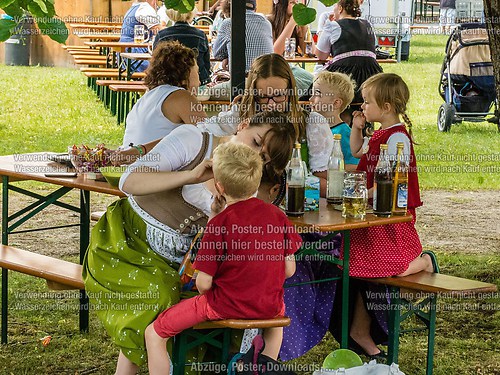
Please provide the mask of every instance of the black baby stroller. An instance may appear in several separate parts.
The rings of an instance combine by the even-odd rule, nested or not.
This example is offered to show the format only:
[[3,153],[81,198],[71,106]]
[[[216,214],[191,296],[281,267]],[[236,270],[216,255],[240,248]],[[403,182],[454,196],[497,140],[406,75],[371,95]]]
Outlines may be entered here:
[[[459,24],[454,30],[447,41],[446,50],[446,55],[442,65],[439,92],[445,103],[441,105],[439,109],[437,123],[439,131],[446,132],[450,130],[452,123],[459,123],[463,121],[478,122],[487,121],[496,123],[500,132],[500,126],[497,111],[497,101],[495,97],[495,85],[486,24],[477,23]],[[494,107],[494,112],[490,110]]]

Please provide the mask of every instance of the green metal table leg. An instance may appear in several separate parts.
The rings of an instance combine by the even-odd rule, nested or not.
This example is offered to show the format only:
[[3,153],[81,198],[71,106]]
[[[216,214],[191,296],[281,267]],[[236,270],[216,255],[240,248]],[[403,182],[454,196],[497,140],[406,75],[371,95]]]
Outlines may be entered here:
[[[7,341],[7,326],[8,318],[7,314],[8,310],[8,269],[2,268],[2,306],[1,335],[1,343],[6,345]],[[2,244],[8,245],[8,195],[9,191],[8,189],[9,177],[4,175],[2,178]]]
[[[90,228],[90,192],[85,190],[80,190],[80,264],[83,264],[84,258],[89,244]],[[80,308],[79,325],[80,331],[88,332],[89,322],[89,299],[84,289],[80,291]]]
[[389,324],[388,351],[388,363],[398,363],[399,345],[400,326],[401,320],[401,308],[400,289],[396,287],[389,288],[390,294]]
[[432,375],[433,371],[433,367],[434,349],[435,341],[436,319],[436,307],[437,297],[438,296],[434,295],[430,297],[429,310],[429,317],[428,338],[427,361],[426,375]]
[[350,242],[350,231],[343,231],[344,249],[344,258],[342,274],[342,317],[341,340],[341,348],[348,349],[349,325],[349,264]]

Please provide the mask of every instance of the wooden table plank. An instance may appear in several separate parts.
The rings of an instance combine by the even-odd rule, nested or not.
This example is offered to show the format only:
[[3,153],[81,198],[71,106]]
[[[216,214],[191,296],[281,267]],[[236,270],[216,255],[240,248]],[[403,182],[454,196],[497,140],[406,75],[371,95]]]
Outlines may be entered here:
[[52,183],[57,185],[80,189],[123,197],[126,195],[115,187],[113,187],[106,182],[91,180],[80,174],[76,177],[63,178],[61,177],[46,177],[44,173],[67,172],[75,172],[72,168],[67,167],[62,164],[54,162],[49,159],[49,155],[54,155],[57,153],[47,152],[40,153],[25,154],[0,156],[0,175],[9,176],[11,181],[32,180],[41,182]]
[[333,208],[333,206],[327,204],[326,199],[320,199],[320,211],[306,212],[303,216],[297,217],[289,217],[289,219],[297,228],[302,228],[302,232],[325,232],[347,230],[363,228],[397,223],[408,222],[412,220],[412,216],[409,214],[402,216],[392,216],[388,218],[378,217],[373,214],[367,214],[364,220],[359,219],[343,218],[340,211]]

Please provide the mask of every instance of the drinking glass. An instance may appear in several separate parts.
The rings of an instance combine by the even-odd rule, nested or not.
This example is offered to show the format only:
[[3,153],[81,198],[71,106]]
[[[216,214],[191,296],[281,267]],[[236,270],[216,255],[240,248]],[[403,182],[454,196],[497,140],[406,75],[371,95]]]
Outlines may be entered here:
[[365,217],[368,198],[368,191],[366,185],[366,173],[362,171],[351,171],[345,172],[344,181],[342,216],[345,218],[363,219]]
[[286,38],[285,43],[284,59],[293,59],[295,58],[296,44],[296,39],[294,38]]
[[134,28],[134,43],[139,44],[145,43],[149,40],[149,36],[147,31],[144,25],[135,25]]

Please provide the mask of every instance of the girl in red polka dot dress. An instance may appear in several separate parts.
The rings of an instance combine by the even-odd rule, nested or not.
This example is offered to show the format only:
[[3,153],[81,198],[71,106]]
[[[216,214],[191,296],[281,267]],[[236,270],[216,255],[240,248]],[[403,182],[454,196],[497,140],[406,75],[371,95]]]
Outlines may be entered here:
[[[420,199],[416,162],[411,133],[411,123],[406,113],[406,105],[409,99],[409,89],[400,76],[390,73],[381,73],[371,77],[363,83],[361,89],[363,98],[362,111],[354,114],[350,143],[353,156],[361,158],[357,169],[366,172],[369,197],[373,197],[374,170],[378,161],[380,150],[380,144],[387,144],[389,157],[395,161],[397,150],[396,144],[401,141],[404,145],[403,155],[410,161],[408,179],[408,211],[414,217],[411,222],[351,230],[350,269],[350,276],[369,278],[395,276],[404,276],[422,271],[434,272],[434,263],[433,254],[422,253],[422,247],[415,226],[416,215],[415,209],[423,204]],[[369,329],[371,321],[360,294],[355,302],[350,335],[351,347],[373,357],[384,355],[371,338]],[[366,121],[380,123],[381,127],[373,135],[367,145],[364,142],[362,131]],[[405,124],[401,122],[400,116],[404,119],[410,130],[407,131]]]

